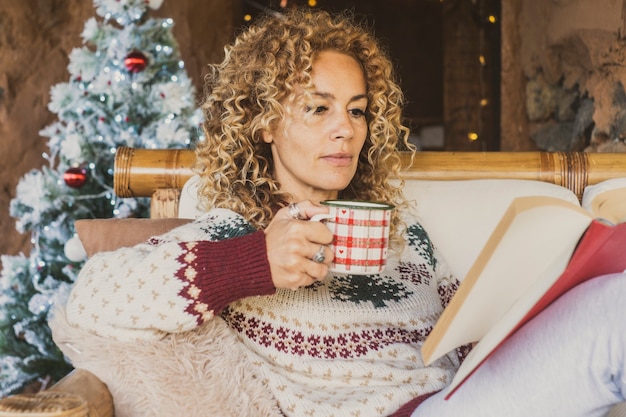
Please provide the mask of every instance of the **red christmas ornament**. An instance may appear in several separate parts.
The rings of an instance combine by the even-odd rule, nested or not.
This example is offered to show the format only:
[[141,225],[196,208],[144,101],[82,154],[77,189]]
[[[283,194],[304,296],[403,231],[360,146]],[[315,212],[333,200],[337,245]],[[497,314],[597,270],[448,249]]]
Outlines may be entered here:
[[74,188],[78,188],[83,186],[87,179],[87,169],[80,167],[72,167],[67,170],[63,175],[63,179],[67,186]]
[[124,61],[125,66],[128,71],[132,73],[137,73],[141,72],[146,68],[148,61],[146,55],[139,51],[134,51],[129,53],[126,57]]

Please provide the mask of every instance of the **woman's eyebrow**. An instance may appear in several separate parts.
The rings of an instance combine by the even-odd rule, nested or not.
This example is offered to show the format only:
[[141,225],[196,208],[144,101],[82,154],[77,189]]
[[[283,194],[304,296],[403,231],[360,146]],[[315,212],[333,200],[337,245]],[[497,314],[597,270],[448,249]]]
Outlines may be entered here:
[[[325,99],[334,99],[336,98],[334,94],[325,92],[313,92],[312,95],[315,96]],[[367,95],[365,94],[359,94],[350,98],[349,102],[352,102],[357,101],[363,99],[367,99]]]

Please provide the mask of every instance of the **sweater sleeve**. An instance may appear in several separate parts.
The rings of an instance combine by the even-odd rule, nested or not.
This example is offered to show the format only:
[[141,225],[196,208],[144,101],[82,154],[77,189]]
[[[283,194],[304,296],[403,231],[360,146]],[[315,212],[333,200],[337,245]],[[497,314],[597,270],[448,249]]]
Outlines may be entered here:
[[79,275],[67,302],[66,312],[69,323],[103,336],[124,340],[158,338],[167,333],[187,331],[213,318],[230,302],[250,296],[274,294],[275,290],[272,281],[266,253],[264,232],[258,231],[221,239],[205,234],[209,229],[199,221],[179,228],[175,231],[136,246],[98,254],[88,260]]

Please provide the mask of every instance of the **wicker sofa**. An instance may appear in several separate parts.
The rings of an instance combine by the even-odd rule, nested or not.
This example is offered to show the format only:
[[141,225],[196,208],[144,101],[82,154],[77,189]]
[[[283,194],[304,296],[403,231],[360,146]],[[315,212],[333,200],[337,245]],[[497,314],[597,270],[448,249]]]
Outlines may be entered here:
[[[417,212],[431,237],[448,261],[453,272],[462,278],[513,197],[528,195],[550,195],[577,203],[581,201],[585,190],[597,192],[608,180],[626,178],[626,154],[599,154],[534,152],[506,153],[419,152],[412,161],[408,155],[403,155],[404,173],[406,179],[405,194],[414,201]],[[151,196],[151,215],[152,219],[181,217],[192,218],[198,214],[195,202],[195,184],[191,167],[195,158],[190,150],[153,150],[122,148],[117,153],[115,167],[115,193],[121,197]],[[108,376],[101,380],[100,369],[86,367],[74,371],[46,392],[31,396],[13,396],[0,401],[0,416],[36,415],[57,416],[94,416],[103,417],[132,415],[132,405],[120,409],[114,401],[117,394],[108,390],[107,384],[113,385]],[[49,411],[51,403],[57,403],[68,398],[81,404],[82,409],[74,414],[36,414],[41,410]],[[626,416],[626,412],[618,406],[611,413],[611,417]],[[136,395],[140,396],[145,387],[138,386]],[[65,347],[60,346],[70,357],[74,354]]]

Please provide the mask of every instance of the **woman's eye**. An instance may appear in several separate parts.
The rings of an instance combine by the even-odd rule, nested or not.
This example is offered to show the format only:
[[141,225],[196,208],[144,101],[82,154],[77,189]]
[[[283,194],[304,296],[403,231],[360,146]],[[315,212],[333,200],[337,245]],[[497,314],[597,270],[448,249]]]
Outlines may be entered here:
[[364,117],[365,115],[365,111],[362,109],[358,109],[352,109],[348,111],[355,117]]
[[318,106],[314,108],[314,112],[315,114],[319,114],[323,113],[329,109],[325,106]]
[[307,106],[305,107],[305,111],[306,113],[321,114],[327,111],[328,109],[328,107],[319,105],[321,106]]

